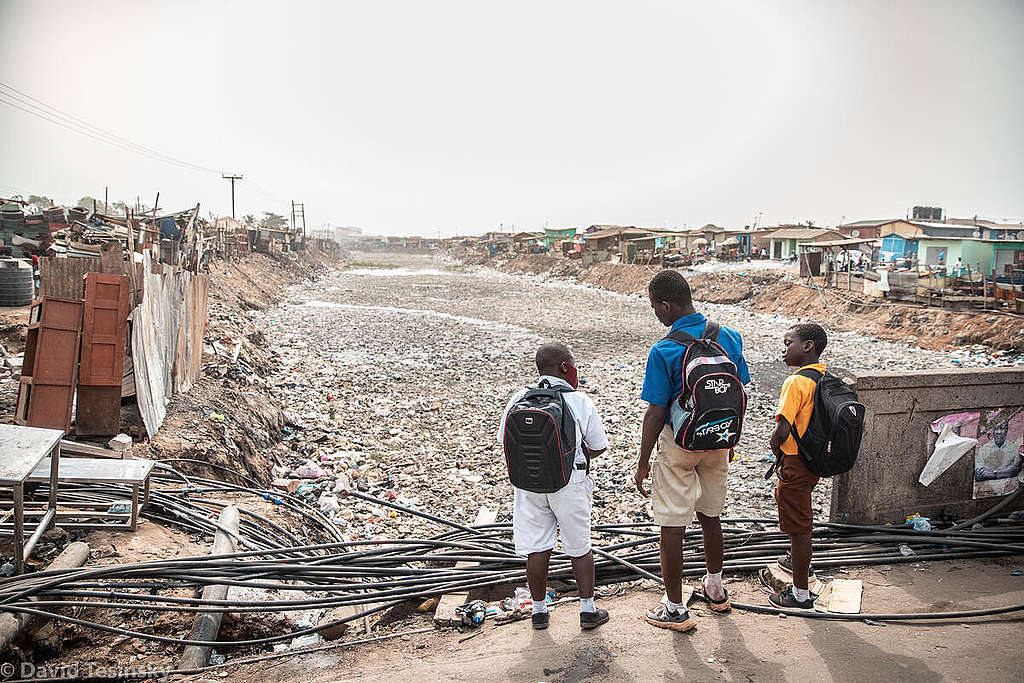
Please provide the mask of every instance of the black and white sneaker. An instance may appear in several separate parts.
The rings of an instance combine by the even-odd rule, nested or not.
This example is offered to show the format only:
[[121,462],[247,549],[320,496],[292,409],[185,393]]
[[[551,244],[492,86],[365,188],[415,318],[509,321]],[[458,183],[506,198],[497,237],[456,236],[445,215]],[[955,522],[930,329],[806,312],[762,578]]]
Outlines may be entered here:
[[531,618],[533,629],[538,630],[547,629],[549,624],[549,612],[544,612],[540,613],[533,613]]
[[[777,562],[778,566],[792,575],[792,557],[790,553],[787,554],[778,558]],[[813,569],[813,565],[809,565],[808,579],[813,580],[815,576]]]
[[805,601],[801,601],[796,598],[792,587],[789,587],[782,592],[769,595],[769,600],[774,606],[789,609],[813,609],[814,605],[814,600],[817,596],[811,593],[809,598]]
[[691,630],[696,626],[695,620],[689,615],[687,610],[671,611],[665,603],[661,603],[646,612],[646,618],[647,622],[657,627],[683,632]]

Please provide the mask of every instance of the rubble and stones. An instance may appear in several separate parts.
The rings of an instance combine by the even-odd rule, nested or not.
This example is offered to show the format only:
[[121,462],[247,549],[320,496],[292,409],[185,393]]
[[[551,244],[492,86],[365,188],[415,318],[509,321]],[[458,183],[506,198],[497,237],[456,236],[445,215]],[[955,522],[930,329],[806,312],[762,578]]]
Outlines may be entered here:
[[[280,364],[267,379],[295,429],[281,440],[277,478],[312,474],[305,494],[336,520],[350,538],[437,532],[434,524],[344,496],[350,488],[461,522],[471,521],[481,504],[498,508],[500,521],[510,519],[512,493],[495,433],[500,414],[513,391],[536,378],[533,355],[540,342],[559,340],[573,348],[581,371],[581,389],[593,397],[608,433],[612,448],[594,461],[596,523],[650,520],[650,505],[636,493],[632,480],[639,444],[639,423],[645,404],[639,399],[648,347],[666,331],[655,320],[645,298],[539,276],[503,273],[489,268],[450,263],[436,257],[374,254],[371,262],[311,284],[293,287],[284,306],[253,314]],[[698,308],[710,317],[741,332],[753,378],[744,435],[731,471],[726,516],[774,517],[773,484],[762,478],[770,456],[766,445],[780,384],[789,371],[781,362],[781,335],[795,319],[775,314],[761,314],[736,306],[700,302]],[[825,360],[833,371],[901,370],[1013,363],[1012,356],[994,356],[983,346],[946,354],[847,331],[832,332]],[[815,513],[827,514],[829,487],[826,481],[815,491]]]

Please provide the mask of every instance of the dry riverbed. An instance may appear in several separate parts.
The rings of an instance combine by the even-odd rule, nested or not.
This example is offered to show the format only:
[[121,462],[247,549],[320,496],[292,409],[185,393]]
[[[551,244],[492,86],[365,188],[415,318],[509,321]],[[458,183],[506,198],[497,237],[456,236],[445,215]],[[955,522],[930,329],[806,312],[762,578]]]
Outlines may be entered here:
[[[596,522],[649,520],[650,506],[633,489],[632,472],[639,445],[639,421],[645,406],[639,398],[648,348],[664,334],[644,298],[537,276],[505,273],[424,256],[361,254],[350,267],[316,282],[290,288],[285,304],[258,314],[261,326],[281,365],[270,382],[297,429],[282,446],[284,459],[296,465],[308,459],[332,478],[307,494],[344,524],[351,537],[439,532],[435,524],[333,494],[351,483],[369,493],[460,522],[471,521],[481,504],[498,508],[499,521],[510,519],[512,493],[494,434],[502,408],[513,391],[537,378],[532,356],[538,344],[555,339],[571,346],[581,368],[582,387],[595,401],[613,446],[594,463]],[[739,460],[731,467],[726,516],[775,516],[770,484],[762,478],[777,391],[788,370],[780,362],[782,333],[794,320],[757,313],[741,306],[698,303],[699,310],[741,333],[753,380]],[[845,332],[832,333],[824,359],[837,372],[932,368],[992,364],[991,357],[961,352],[954,355]],[[816,514],[828,514],[828,482],[815,493]]]

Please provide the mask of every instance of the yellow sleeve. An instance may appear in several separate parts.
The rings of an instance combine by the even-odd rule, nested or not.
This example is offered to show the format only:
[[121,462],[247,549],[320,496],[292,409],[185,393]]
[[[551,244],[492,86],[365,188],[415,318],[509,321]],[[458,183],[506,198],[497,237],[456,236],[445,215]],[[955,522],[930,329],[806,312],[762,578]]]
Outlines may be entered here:
[[805,383],[800,381],[797,375],[792,375],[783,382],[777,412],[777,417],[784,417],[791,425],[795,424],[796,417],[800,409],[808,400]]

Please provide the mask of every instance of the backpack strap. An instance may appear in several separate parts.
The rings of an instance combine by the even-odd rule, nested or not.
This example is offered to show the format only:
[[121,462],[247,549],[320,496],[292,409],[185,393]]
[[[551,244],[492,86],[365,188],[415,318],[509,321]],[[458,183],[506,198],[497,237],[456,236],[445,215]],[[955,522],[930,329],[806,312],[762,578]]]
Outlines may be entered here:
[[703,332],[700,338],[715,341],[717,341],[722,327],[717,323],[713,321],[707,321]]
[[[812,368],[803,368],[796,373],[796,374],[812,380],[817,384],[825,376],[824,373]],[[791,425],[791,435],[797,444],[799,449],[801,440],[802,438],[797,431],[795,425]],[[811,428],[809,423],[808,426],[805,430],[805,436],[807,429]],[[815,397],[817,397],[817,388],[815,392]],[[813,411],[811,419],[813,421]]]
[[[666,335],[663,339],[672,341],[682,345],[688,346],[698,339],[683,331],[675,330]],[[704,329],[699,339],[717,341],[722,327],[718,323],[711,321],[707,321]]]
[[674,330],[664,337],[663,340],[669,340],[684,346],[688,346],[698,340],[690,334],[678,330]]
[[804,377],[810,379],[816,383],[820,381],[824,377],[824,373],[812,368],[804,368],[795,373]]
[[539,389],[544,389],[560,393],[564,393],[578,391],[568,386],[556,385],[551,384],[549,380],[544,379],[539,382],[536,388]]

